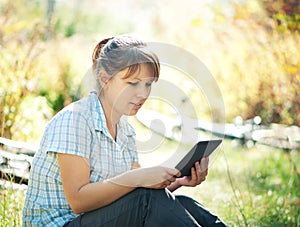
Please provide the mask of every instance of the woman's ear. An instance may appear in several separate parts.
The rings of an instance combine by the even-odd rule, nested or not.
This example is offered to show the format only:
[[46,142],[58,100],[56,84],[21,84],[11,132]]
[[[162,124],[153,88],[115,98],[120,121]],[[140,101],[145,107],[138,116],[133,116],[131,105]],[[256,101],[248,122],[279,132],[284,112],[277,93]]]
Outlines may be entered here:
[[100,71],[99,76],[98,74],[100,84],[103,89],[106,85],[110,77],[109,76],[105,71]]

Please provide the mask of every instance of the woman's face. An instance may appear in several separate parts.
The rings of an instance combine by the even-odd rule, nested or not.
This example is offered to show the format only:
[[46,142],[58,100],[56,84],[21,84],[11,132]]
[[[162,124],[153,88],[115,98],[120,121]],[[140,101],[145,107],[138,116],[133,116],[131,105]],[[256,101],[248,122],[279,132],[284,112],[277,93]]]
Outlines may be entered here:
[[140,69],[128,78],[124,78],[128,70],[129,69],[125,69],[119,72],[106,82],[104,93],[105,101],[109,106],[113,112],[120,116],[125,115],[131,116],[136,114],[148,97],[150,93],[152,84],[155,79],[153,75],[152,70],[145,64],[141,64]]

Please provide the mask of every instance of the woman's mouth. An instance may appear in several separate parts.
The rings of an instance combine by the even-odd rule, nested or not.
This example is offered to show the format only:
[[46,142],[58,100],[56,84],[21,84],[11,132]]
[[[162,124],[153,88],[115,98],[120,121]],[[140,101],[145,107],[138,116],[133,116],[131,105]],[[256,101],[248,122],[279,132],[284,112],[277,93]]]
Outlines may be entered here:
[[133,105],[133,109],[137,109],[142,108],[140,107],[144,104],[142,103],[132,103]]

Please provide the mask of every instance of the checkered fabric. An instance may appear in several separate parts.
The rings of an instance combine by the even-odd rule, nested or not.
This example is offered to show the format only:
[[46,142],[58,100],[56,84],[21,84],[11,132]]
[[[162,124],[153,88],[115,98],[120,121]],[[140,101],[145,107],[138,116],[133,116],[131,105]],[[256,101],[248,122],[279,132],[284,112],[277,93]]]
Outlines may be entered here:
[[23,226],[62,226],[68,221],[76,217],[69,206],[63,190],[57,158],[57,153],[63,153],[81,156],[88,159],[90,163],[90,182],[96,182],[101,181],[115,176],[126,171],[130,170],[132,162],[138,162],[138,155],[136,150],[134,129],[130,126],[125,117],[120,120],[117,126],[117,137],[115,142],[107,129],[105,117],[101,104],[95,92],[91,92],[89,96],[66,107],[55,116],[49,123],[41,140],[40,147],[35,155],[30,173],[28,188],[23,211]]

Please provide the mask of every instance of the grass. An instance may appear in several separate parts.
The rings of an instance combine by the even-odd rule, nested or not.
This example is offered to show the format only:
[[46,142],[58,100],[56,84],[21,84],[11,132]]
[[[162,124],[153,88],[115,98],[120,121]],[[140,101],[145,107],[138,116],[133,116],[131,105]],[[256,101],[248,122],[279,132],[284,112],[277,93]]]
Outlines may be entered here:
[[0,181],[0,215],[1,213],[0,220],[0,226],[3,227],[10,227],[15,226],[13,227],[21,226],[22,214],[22,210],[24,202],[26,187],[25,185],[18,185],[8,181]]
[[[211,211],[216,214],[230,226],[300,226],[300,219],[299,215],[300,211],[300,156],[299,152],[292,152],[288,153],[283,151],[269,148],[256,146],[249,149],[243,146],[234,145],[232,141],[226,140],[216,154],[210,158],[210,163],[209,174],[205,182],[194,188],[181,188],[175,193],[182,194],[186,194],[193,197]],[[0,207],[1,219],[0,226],[21,226],[21,212],[24,201],[26,189],[16,189],[9,183],[5,185],[1,185],[1,196]],[[158,164],[162,162],[169,157],[176,148],[177,144],[168,140],[164,140],[159,148],[152,152],[141,154],[141,163],[147,166]]]

